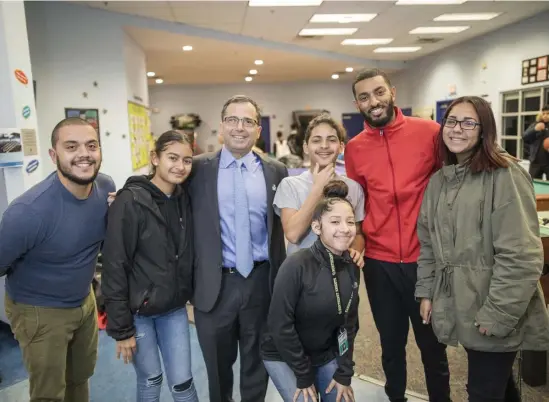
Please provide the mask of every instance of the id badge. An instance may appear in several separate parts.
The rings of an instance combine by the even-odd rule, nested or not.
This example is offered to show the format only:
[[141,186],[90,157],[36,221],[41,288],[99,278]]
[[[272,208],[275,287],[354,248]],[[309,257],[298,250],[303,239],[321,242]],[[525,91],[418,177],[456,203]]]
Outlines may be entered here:
[[346,329],[343,328],[339,330],[338,339],[338,344],[339,352],[340,356],[342,356],[347,352],[349,348],[348,343],[348,338]]

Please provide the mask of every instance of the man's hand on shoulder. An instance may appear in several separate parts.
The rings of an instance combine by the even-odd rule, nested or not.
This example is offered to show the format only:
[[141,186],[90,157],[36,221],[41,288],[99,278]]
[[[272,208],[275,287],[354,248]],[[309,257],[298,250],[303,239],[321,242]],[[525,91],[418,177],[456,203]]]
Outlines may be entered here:
[[364,266],[364,251],[360,252],[354,249],[350,248],[349,247],[349,252],[351,257],[358,268],[362,269]]

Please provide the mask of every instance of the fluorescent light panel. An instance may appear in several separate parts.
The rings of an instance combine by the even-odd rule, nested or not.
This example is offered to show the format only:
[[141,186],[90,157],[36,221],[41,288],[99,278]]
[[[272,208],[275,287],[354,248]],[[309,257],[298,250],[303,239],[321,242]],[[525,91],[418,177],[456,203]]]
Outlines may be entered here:
[[309,22],[314,23],[349,23],[364,22],[368,22],[374,19],[378,14],[315,14],[310,20]]
[[500,13],[449,13],[447,14],[443,14],[435,18],[434,17],[434,21],[483,21],[490,20],[502,14]]
[[250,0],[247,4],[251,7],[268,7],[289,6],[318,6],[322,4],[323,0]]
[[374,50],[375,53],[410,53],[415,52],[421,49],[421,47],[382,47]]
[[394,40],[391,38],[376,38],[366,39],[352,38],[348,38],[350,39],[346,39],[340,44],[344,45],[367,46],[381,45],[385,45],[390,43]]
[[470,28],[469,26],[443,26],[439,27],[419,27],[414,29],[409,32],[411,34],[443,34],[458,33],[466,30]]
[[314,36],[345,35],[352,35],[359,29],[357,28],[313,28],[309,29],[302,29],[299,34],[301,36]]
[[396,4],[397,5],[443,5],[462,4],[466,2],[468,0],[398,0]]

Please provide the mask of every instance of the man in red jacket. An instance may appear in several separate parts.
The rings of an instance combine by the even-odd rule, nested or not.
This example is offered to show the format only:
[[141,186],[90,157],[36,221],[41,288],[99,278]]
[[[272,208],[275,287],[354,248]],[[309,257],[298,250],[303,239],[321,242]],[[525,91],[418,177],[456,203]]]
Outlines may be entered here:
[[405,395],[407,375],[406,370],[406,347],[410,319],[423,362],[430,402],[450,402],[449,372],[445,346],[438,342],[430,325],[424,325],[420,313],[419,306],[414,297],[419,251],[419,243],[416,233],[416,223],[425,189],[432,174],[437,170],[436,143],[439,127],[436,122],[402,115],[401,109],[394,106],[395,90],[385,73],[375,68],[359,72],[353,86],[356,107],[365,118],[365,130],[349,141],[345,151],[345,164],[348,177],[360,183],[364,190],[365,198],[365,217],[362,228],[366,238],[364,275],[368,295],[375,323],[380,335],[383,368],[387,379],[385,390],[391,402],[406,401]]

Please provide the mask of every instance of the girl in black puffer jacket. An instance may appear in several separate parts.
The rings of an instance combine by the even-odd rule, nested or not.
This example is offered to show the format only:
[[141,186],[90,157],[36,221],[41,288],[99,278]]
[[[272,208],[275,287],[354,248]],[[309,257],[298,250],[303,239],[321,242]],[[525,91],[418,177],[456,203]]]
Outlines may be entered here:
[[152,155],[152,176],[132,176],[118,193],[109,211],[107,232],[103,252],[102,290],[107,314],[107,333],[117,341],[116,353],[118,358],[122,357],[125,363],[133,362],[137,377],[137,400],[159,401],[163,376],[160,361],[161,353],[169,385],[174,401],[198,402],[191,371],[190,337],[186,305],[192,294],[192,271],[193,253],[190,203],[186,191],[182,186],[192,170],[192,146],[184,136],[175,131],[169,131],[159,136]]

